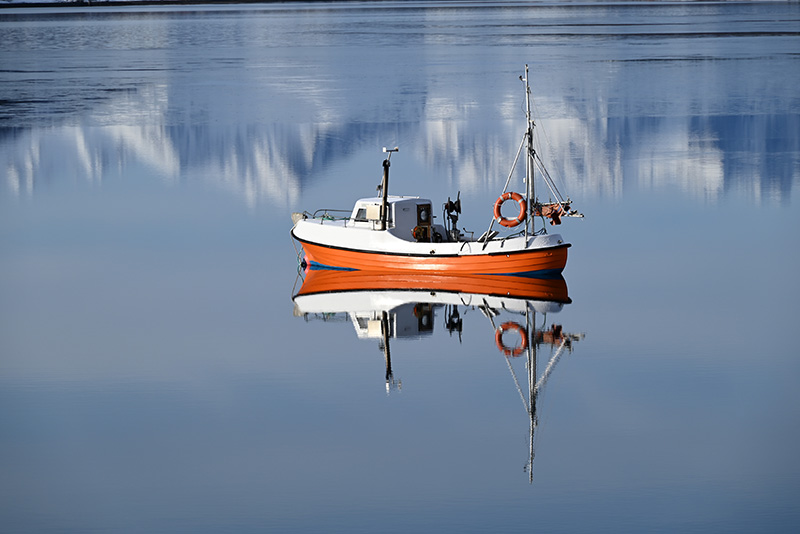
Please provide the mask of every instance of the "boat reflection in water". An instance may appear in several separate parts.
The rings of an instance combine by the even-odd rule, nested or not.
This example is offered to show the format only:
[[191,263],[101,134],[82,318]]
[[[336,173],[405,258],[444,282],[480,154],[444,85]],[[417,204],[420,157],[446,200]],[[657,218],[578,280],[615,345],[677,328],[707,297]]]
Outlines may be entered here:
[[[450,334],[457,334],[460,341],[463,327],[463,313],[478,309],[488,322],[498,350],[505,355],[515,385],[519,392],[530,422],[530,446],[527,470],[531,482],[533,477],[534,445],[538,423],[537,400],[554,368],[565,351],[571,351],[575,342],[583,338],[583,334],[571,334],[564,331],[561,325],[547,323],[547,314],[557,312],[571,302],[565,280],[561,277],[541,278],[516,276],[412,274],[318,269],[307,269],[300,289],[294,297],[295,315],[307,319],[351,321],[359,338],[377,340],[385,356],[387,394],[403,386],[393,375],[390,346],[390,338],[419,338],[433,334],[435,316],[438,309],[444,316],[444,325]],[[539,352],[546,348],[550,356],[539,375]],[[523,387],[515,368],[524,365],[527,387]]]

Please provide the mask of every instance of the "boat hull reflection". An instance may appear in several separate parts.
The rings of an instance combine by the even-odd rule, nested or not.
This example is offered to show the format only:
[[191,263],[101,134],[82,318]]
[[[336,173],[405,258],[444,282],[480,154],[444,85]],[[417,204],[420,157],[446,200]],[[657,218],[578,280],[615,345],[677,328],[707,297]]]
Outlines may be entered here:
[[[452,275],[368,272],[360,271],[345,271],[322,269],[308,269],[303,284],[295,298],[296,304],[299,297],[306,297],[331,293],[380,292],[396,291],[401,292],[423,292],[424,301],[446,303],[453,300],[445,294],[462,295],[454,303],[469,304],[463,300],[463,295],[490,297],[512,301],[532,301],[551,302],[557,304],[569,304],[571,300],[568,295],[567,285],[563,277],[545,278],[499,275]],[[318,299],[320,305],[328,300],[332,306],[342,308],[337,311],[349,311],[343,307],[348,306],[343,294],[334,299]],[[310,304],[315,300],[303,298],[300,303]],[[407,300],[414,300],[413,295],[406,295]]]

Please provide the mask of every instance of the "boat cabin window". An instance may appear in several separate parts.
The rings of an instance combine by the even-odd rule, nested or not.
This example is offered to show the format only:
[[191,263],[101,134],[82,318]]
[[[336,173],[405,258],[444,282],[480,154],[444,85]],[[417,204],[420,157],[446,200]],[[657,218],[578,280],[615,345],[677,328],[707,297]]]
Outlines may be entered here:
[[[361,222],[380,221],[380,205],[367,205],[369,206],[357,208],[354,220],[356,222]],[[388,217],[387,222],[392,223],[392,207],[388,205]]]

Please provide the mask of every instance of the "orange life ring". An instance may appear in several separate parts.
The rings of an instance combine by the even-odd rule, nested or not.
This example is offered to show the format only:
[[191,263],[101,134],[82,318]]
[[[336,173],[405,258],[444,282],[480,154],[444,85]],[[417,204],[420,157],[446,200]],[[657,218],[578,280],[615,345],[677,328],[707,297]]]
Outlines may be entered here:
[[[524,198],[519,193],[513,192],[506,192],[497,199],[494,205],[494,217],[497,222],[503,226],[508,227],[514,227],[525,221],[527,209],[527,204]],[[502,216],[501,209],[502,204],[509,199],[516,201],[519,205],[520,208],[519,213],[516,218],[506,218]]]
[[[510,321],[500,326],[496,331],[495,337],[497,348],[507,356],[517,357],[523,353],[527,347],[528,342],[527,338],[527,334],[524,328],[517,323]],[[520,345],[512,349],[504,345],[502,337],[505,332],[511,329],[516,330],[520,337]]]

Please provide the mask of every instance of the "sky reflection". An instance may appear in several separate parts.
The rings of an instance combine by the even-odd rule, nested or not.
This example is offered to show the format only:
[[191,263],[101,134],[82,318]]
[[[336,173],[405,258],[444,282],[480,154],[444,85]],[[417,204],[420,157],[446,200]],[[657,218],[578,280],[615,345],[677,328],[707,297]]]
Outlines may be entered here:
[[[407,142],[401,148],[420,165],[427,166],[454,188],[466,191],[480,191],[500,184],[514,155],[510,152],[520,125],[510,121],[478,130],[470,122],[430,121],[405,124],[294,125],[192,126],[127,126],[8,129],[0,133],[0,167],[4,169],[6,190],[15,195],[29,196],[53,180],[76,179],[99,184],[108,174],[127,175],[131,168],[148,169],[168,182],[203,179],[235,193],[249,205],[268,204],[287,209],[295,208],[300,192],[322,178],[321,173],[349,160],[356,151],[374,151],[388,139]],[[600,120],[560,119],[540,122],[551,158],[568,191],[575,197],[622,196],[627,188],[650,190],[676,187],[690,197],[711,203],[734,191],[758,201],[788,202],[800,174],[800,115],[736,115],[738,116],[605,118]]]
[[[302,17],[277,6],[238,11],[128,10],[94,13],[86,26],[50,14],[3,12],[0,50],[15,57],[0,79],[0,168],[8,192],[31,195],[41,184],[76,176],[96,183],[107,172],[124,173],[129,166],[150,168],[169,181],[194,180],[198,175],[236,193],[251,207],[260,203],[292,209],[302,190],[321,178],[319,173],[386,145],[401,146],[420,167],[431,169],[455,188],[473,192],[494,185],[506,174],[523,120],[521,90],[516,79],[524,63],[532,63],[532,85],[546,151],[571,194],[620,197],[627,188],[659,189],[677,187],[689,197],[712,202],[734,191],[758,201],[787,202],[800,176],[800,104],[793,89],[800,81],[790,51],[799,38],[787,20],[777,24],[767,10],[699,8],[686,20],[683,6],[629,8],[602,6],[579,11],[548,7],[490,9],[479,6],[406,10],[386,5],[403,13],[403,22],[388,28],[379,23],[386,12],[365,6],[336,9],[314,6]],[[534,35],[536,40],[521,56],[506,36]],[[609,22],[595,27],[579,18],[595,11]],[[453,38],[466,48],[463,55],[436,57],[454,45]],[[58,47],[49,45],[54,27],[62,33]],[[420,71],[414,58],[423,51],[428,59]],[[471,48],[472,36],[479,37],[483,48]],[[99,52],[86,54],[87,45]]]

